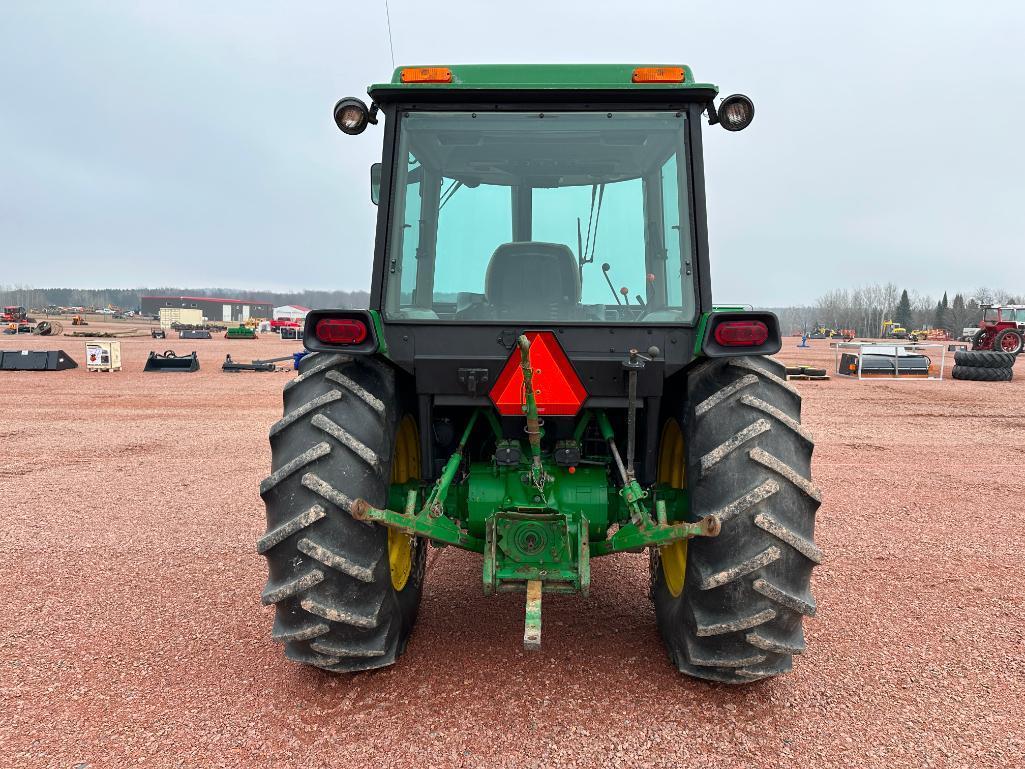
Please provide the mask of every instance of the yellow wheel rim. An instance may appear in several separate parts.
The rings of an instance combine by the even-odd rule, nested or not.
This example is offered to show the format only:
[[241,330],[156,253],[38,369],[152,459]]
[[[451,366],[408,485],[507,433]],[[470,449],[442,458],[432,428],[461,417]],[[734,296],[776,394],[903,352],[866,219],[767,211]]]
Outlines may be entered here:
[[[669,419],[664,426],[660,442],[657,481],[668,485],[673,488],[684,489],[686,485],[684,447],[683,432],[675,419]],[[682,594],[685,581],[688,544],[688,540],[681,540],[660,549],[660,559],[664,578],[668,590],[673,597],[678,597]]]
[[[416,422],[408,415],[401,420],[396,436],[392,467],[392,484],[400,484],[420,477],[420,457],[418,433]],[[397,530],[388,527],[388,551],[391,580],[395,590],[400,591],[405,587],[412,569],[412,538]]]

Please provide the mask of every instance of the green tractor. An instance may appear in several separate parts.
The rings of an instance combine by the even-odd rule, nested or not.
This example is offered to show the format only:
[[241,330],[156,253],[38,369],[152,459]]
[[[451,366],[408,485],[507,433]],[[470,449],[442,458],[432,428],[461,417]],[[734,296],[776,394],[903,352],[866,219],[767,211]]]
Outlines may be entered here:
[[702,160],[702,120],[736,132],[750,124],[755,109],[747,96],[728,96],[715,108],[716,86],[695,81],[690,67],[614,65],[479,65],[398,68],[390,82],[369,87],[370,106],[352,97],[339,102],[333,115],[340,130],[353,136],[383,121],[383,161],[371,168],[371,196],[378,210],[370,310],[313,310],[306,319],[304,344],[310,352],[284,391],[284,417],[271,428],[272,472],[260,485],[269,527],[257,546],[270,565],[263,601],[276,607],[272,635],[292,660],[343,673],[393,665],[410,639],[423,592],[427,546],[461,548],[481,555],[483,593],[525,593],[524,647],[539,647],[544,593],[589,593],[591,558],[649,550],[651,599],[669,657],[682,673],[714,681],[743,684],[787,671],[805,646],[802,619],[815,613],[809,578],[821,555],[812,538],[820,494],[809,477],[813,440],[800,421],[801,399],[771,356],[781,347],[778,319],[771,313],[712,305]]

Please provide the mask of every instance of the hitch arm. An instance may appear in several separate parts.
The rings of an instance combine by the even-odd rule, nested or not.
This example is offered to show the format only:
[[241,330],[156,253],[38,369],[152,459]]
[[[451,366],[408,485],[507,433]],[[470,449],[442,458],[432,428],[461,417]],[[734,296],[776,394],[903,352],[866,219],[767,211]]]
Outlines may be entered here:
[[410,489],[407,495],[405,511],[401,513],[386,509],[375,508],[363,499],[354,500],[350,507],[350,514],[357,520],[375,522],[403,531],[410,535],[421,536],[474,551],[483,552],[485,545],[484,541],[469,534],[450,518],[443,515],[445,501],[462,461],[467,443],[480,412],[479,408],[472,413],[456,450],[447,462],[439,479],[418,512],[416,511],[417,489]]

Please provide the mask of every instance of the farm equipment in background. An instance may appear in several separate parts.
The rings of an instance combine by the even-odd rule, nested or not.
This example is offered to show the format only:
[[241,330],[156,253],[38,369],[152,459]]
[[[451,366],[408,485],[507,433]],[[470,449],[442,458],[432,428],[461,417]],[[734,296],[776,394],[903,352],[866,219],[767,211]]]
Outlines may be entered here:
[[272,319],[269,323],[269,328],[271,332],[278,333],[281,339],[286,340],[291,339],[296,340],[302,338],[302,325],[297,321],[286,319]]
[[89,325],[84,319],[82,315],[74,315],[72,318],[72,326],[84,326]]
[[1022,351],[1025,340],[1025,305],[982,305],[983,317],[978,330],[972,341],[972,350],[991,350],[1017,354]]
[[21,306],[5,306],[0,317],[0,323],[8,324],[25,325],[31,324],[35,322],[34,318],[29,317],[25,308]]
[[[740,684],[786,672],[805,644],[801,621],[816,612],[809,576],[822,555],[812,539],[820,494],[810,477],[812,436],[800,423],[800,396],[771,355],[781,346],[775,314],[712,304],[700,145],[703,121],[738,132],[753,119],[753,103],[739,94],[714,103],[718,91],[681,66],[585,65],[457,65],[397,69],[391,82],[370,86],[371,105],[350,97],[335,105],[335,123],[347,135],[381,123],[385,162],[371,167],[372,200],[379,205],[369,310],[314,310],[307,315],[300,373],[284,389],[284,417],[270,428],[271,472],[259,488],[267,510],[267,532],[257,543],[270,571],[261,600],[276,607],[272,638],[284,645],[286,658],[339,673],[392,665],[407,646],[424,586],[427,541],[479,554],[484,594],[515,591],[525,596],[523,645],[539,648],[544,594],[589,594],[592,559],[648,549],[654,613],[670,660],[683,674]],[[621,232],[612,247],[609,216]]]
[[840,339],[848,341],[855,337],[855,329],[835,329],[819,324],[810,332],[806,336],[810,339]]
[[34,319],[29,317],[24,307],[20,306],[5,306],[0,317],[0,324],[4,324],[3,333],[5,334],[14,335],[26,333],[31,333],[33,329]]
[[843,375],[862,378],[877,377],[929,377],[939,373],[928,356],[914,349],[910,350],[900,346],[875,346],[867,345],[858,352],[842,353],[836,373]]
[[910,340],[911,336],[910,332],[904,327],[891,320],[882,321],[881,338],[886,339],[893,339]]
[[179,339],[184,340],[207,340],[212,339],[211,332],[207,330],[195,329],[183,329],[179,331]]
[[32,333],[39,336],[60,336],[63,332],[63,324],[58,321],[39,321],[32,330]]
[[179,356],[172,350],[168,350],[161,354],[150,351],[143,372],[172,373],[190,373],[200,370],[197,352],[186,355]]
[[922,329],[911,332],[911,341],[953,341],[952,335],[945,329]]
[[176,321],[172,321],[169,325],[170,329],[177,332],[186,331],[201,331],[218,332],[225,331],[228,327],[222,324],[216,323],[207,323],[207,322],[195,324],[189,323],[183,323]]
[[229,327],[224,335],[224,339],[235,340],[250,340],[258,338],[254,327],[243,325],[235,327]]
[[234,361],[230,355],[226,355],[225,361],[222,365],[222,371],[227,372],[253,371],[260,372],[266,372],[285,371],[289,368],[276,365],[278,363],[288,361],[295,362],[295,354],[262,360],[254,360],[249,363],[243,363]]
[[11,371],[51,371],[72,369],[78,367],[77,362],[63,350],[38,351],[24,350],[0,350],[0,370]]

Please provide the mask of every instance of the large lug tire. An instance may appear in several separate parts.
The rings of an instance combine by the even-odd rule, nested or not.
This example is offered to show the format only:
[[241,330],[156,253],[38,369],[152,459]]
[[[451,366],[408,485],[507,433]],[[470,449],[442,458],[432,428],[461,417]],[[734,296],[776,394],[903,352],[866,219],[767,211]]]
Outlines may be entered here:
[[348,510],[352,500],[361,497],[377,507],[386,505],[400,414],[393,371],[387,364],[375,359],[322,353],[308,355],[301,361],[299,374],[284,389],[284,417],[271,428],[272,472],[259,487],[267,511],[267,531],[256,547],[268,560],[269,578],[262,595],[263,603],[276,605],[272,639],[284,643],[286,658],[336,672],[360,671],[391,665],[402,652],[416,618],[423,582],[425,549],[417,539],[406,550],[405,579],[393,578],[388,529],[353,519]]
[[973,381],[999,382],[1012,381],[1013,377],[1013,370],[1010,368],[989,368],[962,366],[955,365],[952,370],[951,377],[958,380]]
[[955,351],[955,365],[965,367],[988,368],[1009,368],[1014,365],[1016,354],[994,350],[985,351]]
[[[675,431],[674,421],[681,427],[684,449],[669,456],[686,456],[686,482],[693,514],[719,516],[723,526],[719,536],[691,538],[685,550],[682,585],[673,562],[681,556],[668,548],[652,557],[652,587],[658,625],[671,658],[682,673],[718,682],[746,683],[791,670],[793,655],[804,651],[803,619],[817,610],[809,588],[812,569],[823,557],[814,542],[815,515],[821,496],[809,477],[813,440],[800,423],[800,395],[785,379],[785,367],[769,358],[746,357],[706,361],[689,374],[686,400],[668,420],[663,430]],[[660,455],[660,476],[667,460]]]
[[994,339],[993,346],[994,350],[1001,351],[1016,356],[1021,352],[1025,343],[1025,338],[1021,332],[1014,329],[1006,329],[999,332]]

